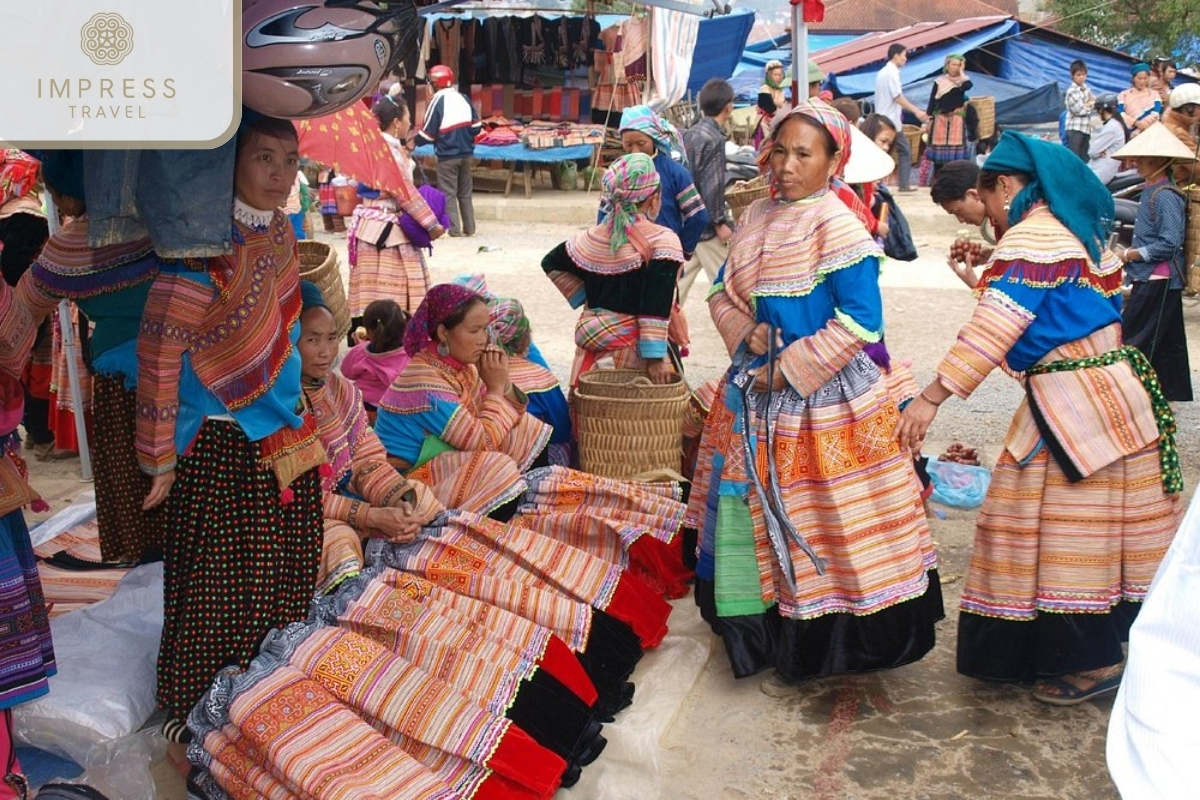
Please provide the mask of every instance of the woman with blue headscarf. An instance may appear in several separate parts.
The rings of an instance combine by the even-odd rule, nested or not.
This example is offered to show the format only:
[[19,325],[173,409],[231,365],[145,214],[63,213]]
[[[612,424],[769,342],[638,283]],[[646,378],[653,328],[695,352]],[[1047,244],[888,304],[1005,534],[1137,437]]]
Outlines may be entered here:
[[977,525],[970,570],[961,601],[957,664],[960,673],[987,680],[1034,683],[1034,698],[1055,705],[1073,705],[1116,690],[1122,673],[1122,643],[1179,522],[1182,481],[1173,437],[1175,423],[1154,372],[1140,351],[1124,344],[1121,323],[1121,264],[1104,246],[1114,218],[1112,198],[1085,164],[1060,145],[1008,132],[985,162],[978,192],[997,228],[1008,226],[978,284],[979,304],[937,369],[937,376],[903,412],[897,431],[901,445],[917,447],[941,405],[953,395],[966,399],[997,366],[1021,379],[1027,391],[1006,436]]
[[1151,88],[1151,70],[1149,65],[1143,62],[1139,62],[1131,67],[1131,87],[1124,90],[1118,95],[1118,104],[1117,108],[1130,132],[1131,136],[1135,136],[1161,119],[1163,109],[1162,98],[1158,92]]
[[[684,144],[677,129],[646,105],[627,107],[622,114],[619,128],[625,154],[642,153],[650,157],[661,182],[661,209],[652,221],[671,230],[678,236],[684,252],[685,261],[690,258],[709,222],[709,216],[687,166]],[[603,222],[610,208],[602,202],[599,221]]]

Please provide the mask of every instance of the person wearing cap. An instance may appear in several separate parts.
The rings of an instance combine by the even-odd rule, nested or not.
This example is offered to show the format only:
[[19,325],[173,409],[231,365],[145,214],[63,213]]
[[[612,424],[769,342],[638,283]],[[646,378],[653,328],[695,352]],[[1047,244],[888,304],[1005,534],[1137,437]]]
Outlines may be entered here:
[[[1170,92],[1169,107],[1163,115],[1163,123],[1194,156],[1200,153],[1200,146],[1192,132],[1200,122],[1200,84],[1188,83],[1175,88]],[[1175,183],[1181,187],[1200,182],[1200,162],[1180,160],[1176,162],[1173,170]]]
[[1121,162],[1112,155],[1129,140],[1129,133],[1122,116],[1118,111],[1118,97],[1112,93],[1104,93],[1095,98],[1095,108],[1101,120],[1101,125],[1091,137],[1087,153],[1089,167],[1103,183],[1108,184],[1122,169]]
[[[903,131],[903,111],[907,110],[923,123],[927,121],[928,115],[903,95],[900,68],[907,63],[907,48],[902,43],[893,43],[887,50],[887,62],[876,75],[874,103],[876,112],[885,116],[891,121],[898,131]],[[907,136],[902,135],[897,137],[895,144],[897,154],[899,187],[900,192],[914,191],[910,184],[913,155]]]
[[481,128],[478,112],[469,100],[454,86],[455,76],[450,67],[438,65],[431,68],[428,75],[430,82],[436,91],[427,108],[424,120],[416,136],[419,143],[430,143],[434,145],[437,162],[437,186],[446,196],[451,225],[449,232],[450,237],[473,236],[477,230],[472,200],[473,186],[472,172],[475,138]]
[[1158,375],[1164,395],[1168,401],[1189,401],[1193,399],[1182,300],[1186,270],[1183,251],[1186,226],[1186,200],[1174,183],[1171,167],[1180,161],[1193,163],[1194,153],[1176,139],[1165,125],[1159,124],[1151,127],[1116,152],[1114,157],[1134,160],[1139,176],[1145,181],[1135,222],[1132,247],[1115,249],[1133,286],[1122,311],[1125,344],[1137,347],[1144,353]]
[[969,571],[962,595],[958,625],[957,671],[977,679],[1018,684],[1033,682],[1033,698],[1051,705],[1074,705],[1116,691],[1120,682],[1124,639],[1179,523],[1183,482],[1174,441],[1175,420],[1153,370],[1140,350],[1124,343],[1121,320],[1122,268],[1117,256],[1105,247],[1114,215],[1113,199],[1083,162],[1059,144],[1007,131],[984,164],[977,188],[992,220],[1007,225],[980,282],[977,307],[938,366],[936,376],[902,412],[897,433],[901,446],[914,447],[923,441],[940,405],[953,397],[968,398],[994,369],[1019,376],[1025,391],[1006,436],[977,522]]
[[[805,97],[798,97],[796,93],[797,83],[792,79],[792,105],[806,98],[815,98],[821,95],[821,84],[825,81],[826,75],[814,61],[809,60],[807,64],[807,88]],[[832,99],[831,93],[828,97],[821,97],[821,99],[828,101]]]
[[1131,135],[1135,136],[1159,120],[1163,109],[1163,104],[1159,93],[1150,88],[1150,66],[1142,61],[1130,68],[1132,86],[1118,94],[1118,110],[1122,115]]

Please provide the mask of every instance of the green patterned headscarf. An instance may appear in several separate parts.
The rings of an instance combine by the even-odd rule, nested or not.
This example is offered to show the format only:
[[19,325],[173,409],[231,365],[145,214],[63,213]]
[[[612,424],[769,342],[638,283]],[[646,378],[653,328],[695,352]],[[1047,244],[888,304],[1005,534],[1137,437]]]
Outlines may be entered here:
[[628,231],[635,221],[639,206],[659,191],[660,179],[651,158],[643,153],[631,153],[618,158],[606,171],[602,179],[602,193],[607,206],[611,209],[603,224],[609,227],[610,250],[614,253],[628,241]]

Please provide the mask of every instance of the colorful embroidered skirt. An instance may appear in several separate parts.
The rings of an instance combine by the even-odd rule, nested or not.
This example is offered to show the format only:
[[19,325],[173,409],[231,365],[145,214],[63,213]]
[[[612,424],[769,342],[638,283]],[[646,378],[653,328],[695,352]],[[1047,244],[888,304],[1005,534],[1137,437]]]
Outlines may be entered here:
[[1045,448],[1022,467],[1005,451],[996,466],[984,505],[979,514],[969,573],[963,592],[959,625],[958,670],[983,679],[1018,681],[1102,667],[1122,661],[1121,644],[1177,528],[1181,513],[1179,496],[1164,494],[1157,443],[1106,467],[1079,482],[1071,483]]
[[135,447],[136,423],[136,391],[125,389],[123,376],[95,375],[93,382],[94,400],[93,413],[95,421],[92,431],[92,449],[95,484],[104,488],[96,497],[101,557],[110,562],[137,561],[148,555],[160,553],[164,544],[163,513],[162,508],[144,511],[141,505],[149,492],[151,480],[139,469]]
[[37,698],[48,691],[47,679],[57,672],[48,616],[37,569],[36,560],[22,511],[18,509],[0,517],[0,709],[8,709],[23,702]]
[[693,573],[683,565],[677,536],[686,507],[680,502],[681,492],[676,483],[635,483],[605,478],[562,467],[547,467],[529,471],[524,477],[529,485],[513,523],[524,526],[630,570],[667,598],[685,596]]
[[268,629],[307,618],[321,555],[323,524],[319,477],[315,468],[292,482],[293,501],[283,506],[275,473],[260,467],[258,445],[249,441],[234,422],[207,420],[189,454],[179,459],[175,480],[165,506],[164,627],[158,662],[158,702],[171,716],[182,717],[194,706],[220,669],[230,664],[247,665]]
[[954,160],[970,159],[973,151],[967,136],[965,117],[955,113],[948,114],[934,114],[928,142],[924,152],[927,158],[934,163],[944,163]]
[[773,547],[760,494],[747,467],[740,390],[727,381],[708,418],[685,524],[696,524],[701,533],[697,599],[706,617],[718,622],[737,677],[774,667],[787,679],[893,667],[919,659],[934,645],[933,624],[943,616],[936,560],[909,454],[901,450],[893,435],[899,412],[885,390],[879,370],[863,353],[810,398],[801,398],[789,388],[773,399],[751,394],[751,419],[755,429],[754,469],[766,492],[769,473],[765,419],[770,413],[778,492],[786,518],[825,562],[825,575],[818,575],[808,555],[791,539],[784,544],[795,575],[795,587],[788,584]]
[[415,312],[427,293],[429,282],[428,268],[420,251],[407,244],[391,247],[377,248],[371,243],[360,241],[357,246],[357,264],[350,269],[348,300],[351,315],[357,317],[363,314],[367,305],[378,299],[392,299],[411,314]]
[[323,595],[331,591],[348,578],[360,573],[364,564],[361,536],[347,524],[338,520],[324,519],[324,526],[321,560],[316,579],[316,591],[318,595]]

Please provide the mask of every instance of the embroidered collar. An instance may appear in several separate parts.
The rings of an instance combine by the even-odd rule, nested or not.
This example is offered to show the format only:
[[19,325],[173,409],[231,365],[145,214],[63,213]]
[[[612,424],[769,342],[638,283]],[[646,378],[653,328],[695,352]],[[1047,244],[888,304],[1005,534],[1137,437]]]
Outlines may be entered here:
[[240,199],[235,198],[233,208],[233,216],[235,220],[259,232],[264,232],[269,228],[274,216],[274,210],[263,210],[254,208]]

